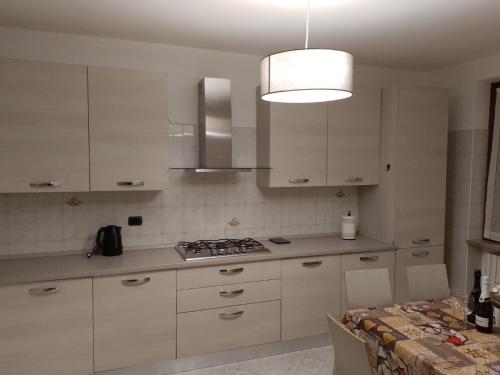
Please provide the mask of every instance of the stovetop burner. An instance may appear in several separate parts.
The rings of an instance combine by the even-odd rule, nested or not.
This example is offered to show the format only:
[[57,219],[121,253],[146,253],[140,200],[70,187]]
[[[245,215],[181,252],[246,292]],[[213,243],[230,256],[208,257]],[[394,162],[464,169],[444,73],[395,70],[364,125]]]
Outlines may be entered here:
[[252,254],[268,253],[270,250],[266,248],[259,242],[251,238],[246,238],[244,239],[228,239],[206,240],[200,240],[192,242],[179,241],[175,248],[183,258],[187,261],[199,259],[205,259],[224,256],[236,256]]

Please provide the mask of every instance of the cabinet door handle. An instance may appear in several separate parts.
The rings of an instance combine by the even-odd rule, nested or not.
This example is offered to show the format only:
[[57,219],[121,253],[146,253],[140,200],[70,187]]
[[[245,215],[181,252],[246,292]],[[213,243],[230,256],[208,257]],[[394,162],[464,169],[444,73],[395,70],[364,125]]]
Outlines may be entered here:
[[62,291],[61,287],[57,286],[56,286],[51,287],[33,288],[29,289],[29,294],[37,296],[44,296],[54,294]]
[[316,261],[308,261],[302,262],[302,266],[307,267],[317,267],[321,265],[322,265],[322,261],[320,260]]
[[421,239],[416,239],[412,241],[414,243],[412,244],[419,245],[428,244],[431,240],[428,238],[423,238]]
[[430,253],[429,251],[423,250],[422,251],[418,251],[412,252],[412,256],[417,257],[424,258],[422,257],[427,257]]
[[142,278],[126,279],[125,279],[121,281],[121,284],[125,286],[133,286],[142,285],[147,283],[151,281],[151,277],[146,277]]
[[289,183],[296,184],[308,183],[311,180],[308,178],[291,178],[293,179],[289,179]]
[[245,311],[241,310],[236,312],[230,313],[220,313],[219,315],[220,319],[229,320],[235,319],[241,317]]
[[54,187],[60,187],[62,186],[62,182],[60,181],[49,181],[45,182],[32,182],[30,183],[30,187],[39,188]]
[[229,275],[233,274],[237,274],[242,273],[244,269],[243,267],[238,267],[240,268],[226,269],[221,269],[219,270],[220,274]]
[[236,289],[238,290],[228,291],[221,291],[219,292],[220,296],[227,297],[232,297],[240,295],[244,293],[244,289]]
[[119,186],[131,187],[135,187],[144,186],[145,185],[144,181],[136,180],[132,181],[118,181],[117,184]]
[[360,259],[360,261],[367,262],[374,262],[378,260],[379,258],[379,256],[362,256],[358,259]]
[[352,183],[361,182],[363,181],[363,177],[349,177],[345,179],[345,182]]

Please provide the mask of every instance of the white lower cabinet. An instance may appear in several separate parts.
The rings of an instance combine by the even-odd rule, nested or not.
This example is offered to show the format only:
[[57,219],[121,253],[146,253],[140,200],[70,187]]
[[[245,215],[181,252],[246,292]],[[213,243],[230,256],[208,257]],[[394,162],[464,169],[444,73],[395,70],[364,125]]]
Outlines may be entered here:
[[92,373],[92,280],[88,278],[80,279],[17,285],[0,287],[0,373],[8,375],[83,375]]
[[381,268],[388,268],[389,270],[390,280],[392,289],[394,292],[395,258],[395,252],[393,250],[389,251],[372,252],[342,255],[341,258],[341,314],[344,314],[348,310],[345,277],[345,272],[348,270]]
[[102,371],[162,360],[174,359],[176,351],[176,270],[94,278],[94,371]]
[[206,353],[215,352],[261,344],[280,341],[280,301],[274,301],[232,306],[216,309],[211,309],[178,314],[177,322],[178,326],[178,357],[182,358]]
[[283,260],[282,269],[282,340],[287,340],[316,335],[328,333],[328,327],[325,315],[327,312],[338,318],[340,314],[340,256],[328,256],[324,257],[302,258]]
[[[429,247],[398,249],[396,252],[396,266],[395,283],[396,287],[395,296],[396,303],[409,302],[408,295],[407,267],[412,266],[436,264],[444,263],[444,246],[431,246]],[[427,276],[432,277],[432,275],[428,275]]]

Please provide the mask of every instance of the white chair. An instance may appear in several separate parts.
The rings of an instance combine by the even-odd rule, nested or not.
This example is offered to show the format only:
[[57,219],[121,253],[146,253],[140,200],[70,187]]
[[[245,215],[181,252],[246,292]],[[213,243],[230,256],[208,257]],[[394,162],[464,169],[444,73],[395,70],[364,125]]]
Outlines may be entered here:
[[432,265],[424,265],[407,267],[407,274],[409,297],[409,301],[417,301],[421,300],[446,298],[450,296],[450,292],[446,268],[445,264],[434,264]]
[[368,359],[367,347],[365,341],[352,333],[330,315],[326,314],[332,338],[334,351],[335,355],[334,360],[334,366],[333,375],[370,375],[372,374]]
[[384,307],[393,305],[394,303],[388,268],[377,268],[375,269],[349,270],[345,272],[345,277],[348,309],[366,308],[375,307]]

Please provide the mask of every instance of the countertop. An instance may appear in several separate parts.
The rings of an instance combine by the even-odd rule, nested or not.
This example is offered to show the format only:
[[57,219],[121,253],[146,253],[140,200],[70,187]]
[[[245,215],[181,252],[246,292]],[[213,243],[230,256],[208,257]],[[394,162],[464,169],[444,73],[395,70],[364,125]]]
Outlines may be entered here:
[[483,239],[474,239],[466,241],[469,245],[482,248],[482,250],[488,252],[498,255],[500,255],[500,243],[491,240]]
[[290,244],[277,245],[268,241],[260,241],[270,249],[271,253],[256,255],[248,255],[236,257],[225,257],[185,262],[173,247],[125,251],[122,256],[112,257],[104,257],[100,255],[95,255],[89,260],[85,254],[36,257],[0,260],[0,285],[88,277],[95,277],[130,273],[172,269],[192,268],[215,265],[248,263],[248,262],[313,256],[346,254],[390,250],[396,250],[393,245],[367,238],[359,237],[355,240],[344,240],[336,236],[319,236],[303,238],[292,238]]

